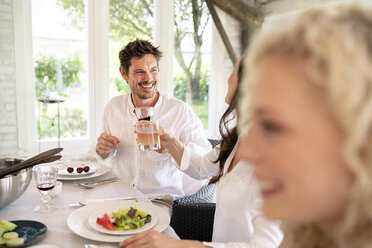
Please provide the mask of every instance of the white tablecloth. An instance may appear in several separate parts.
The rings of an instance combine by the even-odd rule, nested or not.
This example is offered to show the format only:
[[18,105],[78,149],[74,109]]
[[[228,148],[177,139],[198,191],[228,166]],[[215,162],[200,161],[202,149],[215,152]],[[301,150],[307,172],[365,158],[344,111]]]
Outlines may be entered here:
[[[66,247],[76,248],[83,247],[84,244],[96,244],[105,247],[118,247],[118,244],[112,243],[106,243],[89,240],[76,235],[67,227],[67,217],[77,208],[72,208],[67,205],[88,199],[100,199],[120,197],[138,197],[140,201],[143,196],[140,192],[131,185],[121,180],[117,182],[98,186],[93,189],[84,189],[73,181],[63,181],[62,191],[59,195],[52,199],[51,203],[58,205],[58,209],[49,213],[37,213],[32,210],[40,201],[41,195],[38,191],[34,180],[32,180],[28,188],[23,195],[11,204],[0,209],[0,219],[9,220],[33,220],[41,222],[47,226],[48,230],[45,237],[36,244],[52,244],[57,245],[61,248]],[[178,238],[173,229],[169,226],[162,232],[170,236]],[[99,179],[112,177],[114,175],[108,172],[106,175],[99,177]]]

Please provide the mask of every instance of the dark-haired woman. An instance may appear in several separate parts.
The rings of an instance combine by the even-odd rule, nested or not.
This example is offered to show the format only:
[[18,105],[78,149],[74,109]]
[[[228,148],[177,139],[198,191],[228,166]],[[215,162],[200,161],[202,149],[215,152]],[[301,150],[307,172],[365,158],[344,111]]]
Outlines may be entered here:
[[172,247],[192,247],[271,248],[279,247],[283,236],[278,224],[268,220],[261,214],[259,193],[252,177],[252,166],[240,163],[240,154],[236,153],[237,149],[240,144],[236,124],[232,129],[228,128],[229,123],[235,120],[238,94],[237,89],[242,75],[240,62],[238,62],[228,80],[228,91],[224,100],[229,106],[222,117],[220,122],[221,144],[204,156],[195,153],[175,138],[164,132],[161,138],[161,146],[173,156],[178,165],[180,170],[197,179],[204,179],[213,177],[210,182],[216,183],[216,207],[212,243],[187,240],[177,240],[154,231],[145,232],[132,237],[121,243],[121,247],[157,247],[161,248]]

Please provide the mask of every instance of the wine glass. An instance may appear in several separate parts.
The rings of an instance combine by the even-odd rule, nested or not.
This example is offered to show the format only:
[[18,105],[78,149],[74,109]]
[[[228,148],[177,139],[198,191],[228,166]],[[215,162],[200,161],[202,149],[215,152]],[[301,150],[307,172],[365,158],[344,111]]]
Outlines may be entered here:
[[154,107],[135,107],[134,110],[136,116],[138,120],[138,121],[143,120],[145,120],[150,121],[152,118],[154,114]]
[[42,196],[41,197],[41,204],[36,206],[34,209],[35,212],[50,212],[56,209],[58,207],[57,206],[50,203],[51,197],[49,194],[50,190],[54,188],[57,178],[58,172],[58,168],[49,164],[41,164],[34,166],[32,170],[37,186],[38,189]]

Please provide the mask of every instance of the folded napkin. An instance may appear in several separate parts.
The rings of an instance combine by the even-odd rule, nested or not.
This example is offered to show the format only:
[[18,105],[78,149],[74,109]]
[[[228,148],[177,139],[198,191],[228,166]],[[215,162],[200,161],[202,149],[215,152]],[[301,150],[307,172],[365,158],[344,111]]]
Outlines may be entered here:
[[[105,198],[92,198],[86,199],[84,203],[88,204],[91,203],[104,202],[109,201],[128,200],[138,199],[138,197],[136,196],[126,196],[124,197]],[[172,208],[173,204],[173,198],[169,195],[160,195],[150,194],[144,196],[151,201],[155,200],[156,201],[165,201],[165,204],[170,205]]]

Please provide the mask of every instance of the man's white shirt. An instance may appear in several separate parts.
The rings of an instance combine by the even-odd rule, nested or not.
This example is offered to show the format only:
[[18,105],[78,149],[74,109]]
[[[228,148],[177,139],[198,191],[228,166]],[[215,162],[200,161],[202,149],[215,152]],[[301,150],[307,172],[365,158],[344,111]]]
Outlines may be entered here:
[[[104,160],[96,153],[96,158],[109,166],[114,165],[114,171],[121,177],[129,182],[145,194],[155,194],[164,195],[169,194],[176,198],[185,196],[195,192],[206,184],[205,180],[196,180],[190,177],[178,169],[175,162],[169,153],[160,154],[154,151],[139,151],[134,132],[134,125],[137,121],[134,111],[134,106],[131,99],[131,93],[115,97],[109,101],[104,110],[102,133],[106,133],[117,137],[120,141],[116,151],[112,150],[109,156]],[[211,146],[205,136],[201,121],[188,105],[177,99],[169,97],[159,93],[159,98],[154,107],[154,112],[153,121],[157,121],[162,128],[171,135],[177,138],[194,153],[202,155],[211,150]]]

